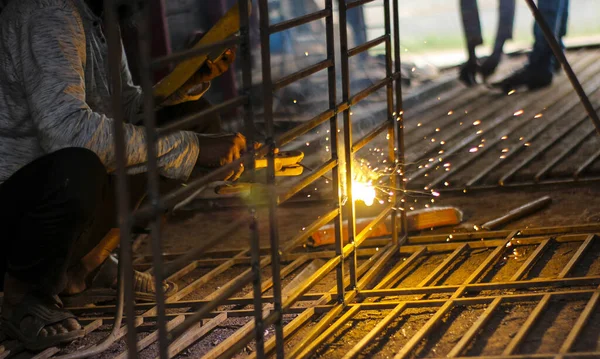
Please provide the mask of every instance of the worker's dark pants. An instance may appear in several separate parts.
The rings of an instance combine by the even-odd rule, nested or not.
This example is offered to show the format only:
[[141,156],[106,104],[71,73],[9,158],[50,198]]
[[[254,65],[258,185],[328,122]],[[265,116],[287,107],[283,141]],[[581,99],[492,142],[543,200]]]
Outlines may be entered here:
[[[58,294],[65,289],[67,269],[75,264],[95,247],[111,229],[117,227],[116,198],[116,177],[107,173],[105,168],[95,153],[83,148],[67,148],[41,157],[25,166],[14,174],[0,186],[0,290],[2,289],[5,272],[22,281],[32,284],[40,291],[51,294]],[[158,112],[159,123],[164,123],[183,114],[201,110],[208,105],[204,100],[177,108],[167,109]],[[146,190],[146,174],[129,176],[130,202],[132,207],[142,199]],[[193,129],[202,133],[220,132],[220,120],[214,116]],[[172,189],[179,182],[162,179],[161,190]]]

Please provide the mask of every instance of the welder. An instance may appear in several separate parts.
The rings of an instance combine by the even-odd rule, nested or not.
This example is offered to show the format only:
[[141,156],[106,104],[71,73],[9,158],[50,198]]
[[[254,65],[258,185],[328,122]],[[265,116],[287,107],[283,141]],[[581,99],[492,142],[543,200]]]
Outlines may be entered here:
[[[108,49],[104,33],[102,0],[5,0],[0,9],[0,169],[0,277],[4,293],[1,312],[2,330],[9,336],[19,340],[30,350],[39,350],[76,339],[84,334],[75,316],[64,308],[63,302],[76,299],[105,300],[115,296],[117,280],[116,259],[110,255],[119,243],[115,198],[116,179],[112,177],[117,161],[114,146]],[[218,120],[209,120],[191,131],[176,132],[159,139],[157,146],[159,173],[166,186],[187,180],[195,169],[220,167],[239,158],[246,148],[245,138],[240,134],[221,134]],[[147,156],[145,128],[139,126],[143,97],[140,88],[133,84],[124,51],[120,71],[125,120],[126,164],[131,184],[131,207],[137,206],[143,198]],[[176,93],[159,104],[158,121],[161,125],[189,109],[197,110],[206,104],[201,97],[212,79],[226,71],[234,57],[234,51],[228,51],[219,60],[209,61]],[[153,300],[155,292],[154,278],[148,274],[135,272],[135,300]],[[175,284],[164,282],[163,287],[168,297],[176,291]],[[237,179],[243,168],[228,174],[227,179]]]

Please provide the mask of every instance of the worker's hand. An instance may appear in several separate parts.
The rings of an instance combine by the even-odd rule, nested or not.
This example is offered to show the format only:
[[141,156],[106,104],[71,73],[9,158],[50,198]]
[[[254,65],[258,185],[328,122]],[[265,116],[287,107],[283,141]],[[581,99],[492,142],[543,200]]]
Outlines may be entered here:
[[226,72],[234,61],[236,53],[234,48],[225,51],[223,54],[213,61],[209,59],[204,64],[196,73],[192,78],[196,83],[209,82]]
[[221,75],[228,70],[235,58],[235,50],[229,49],[214,61],[206,60],[205,64],[180,88],[159,105],[161,107],[172,106],[187,102],[199,100],[206,92],[210,88],[210,84],[213,79]]
[[[240,158],[246,150],[246,138],[241,134],[230,134],[208,135],[198,134],[199,144],[199,155],[196,164],[197,167],[210,168],[216,168],[224,166]],[[238,168],[225,176],[224,180],[235,181],[240,177],[244,169],[243,164]]]

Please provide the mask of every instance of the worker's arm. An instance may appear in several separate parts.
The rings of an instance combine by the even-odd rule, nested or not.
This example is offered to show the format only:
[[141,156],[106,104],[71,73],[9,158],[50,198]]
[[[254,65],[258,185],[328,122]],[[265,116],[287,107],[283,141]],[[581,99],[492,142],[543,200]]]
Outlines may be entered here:
[[[114,151],[113,120],[102,114],[92,111],[86,103],[84,68],[86,61],[86,45],[84,31],[79,17],[71,11],[61,8],[45,8],[39,10],[25,22],[18,33],[20,46],[16,47],[17,56],[20,60],[16,67],[23,79],[24,89],[31,115],[36,126],[41,147],[49,153],[65,147],[84,147],[92,150],[98,155],[109,171],[114,170],[116,166],[116,156]],[[157,148],[160,174],[167,177],[185,179],[189,176],[198,158],[199,148],[197,135],[189,132],[178,132],[160,139]],[[144,172],[147,159],[145,129],[128,124],[124,126],[127,146],[126,160],[131,172]]]

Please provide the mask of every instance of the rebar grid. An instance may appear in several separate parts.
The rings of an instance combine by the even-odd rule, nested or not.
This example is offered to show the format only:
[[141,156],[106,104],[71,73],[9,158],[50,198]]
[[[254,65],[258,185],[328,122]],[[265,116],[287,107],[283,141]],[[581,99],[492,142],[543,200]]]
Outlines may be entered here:
[[[267,177],[269,205],[269,248],[260,248],[256,210],[250,206],[248,216],[237,223],[250,229],[249,246],[234,253],[227,259],[199,258],[206,246],[173,262],[162,263],[170,257],[161,255],[160,215],[211,182],[243,163],[251,172],[256,154],[251,141],[247,155],[165,196],[159,194],[155,143],[160,136],[189,126],[205,116],[244,106],[245,134],[250,140],[256,139],[249,93],[251,86],[251,61],[242,61],[242,95],[162,129],[155,127],[151,75],[151,68],[181,61],[238,43],[243,58],[250,58],[249,20],[249,2],[242,0],[238,2],[240,17],[240,35],[232,38],[149,62],[149,31],[139,31],[141,83],[145,93],[144,120],[148,142],[148,170],[150,204],[134,212],[128,211],[126,166],[120,98],[120,81],[113,75],[113,103],[115,118],[115,144],[117,152],[122,275],[119,305],[89,308],[70,308],[77,314],[102,311],[109,316],[84,318],[86,332],[90,333],[104,324],[114,324],[113,332],[101,345],[67,357],[76,358],[97,354],[122,337],[127,336],[127,349],[118,358],[136,358],[141,350],[157,342],[161,359],[173,357],[231,317],[253,317],[251,321],[206,354],[205,358],[230,358],[254,339],[257,348],[249,357],[262,357],[274,353],[276,357],[303,358],[311,356],[337,329],[364,309],[389,309],[393,310],[347,354],[347,358],[355,357],[407,308],[424,307],[440,308],[397,354],[397,358],[408,357],[415,348],[440,322],[453,307],[472,304],[488,304],[487,310],[451,352],[453,358],[459,356],[501,303],[539,299],[539,304],[522,329],[500,357],[545,358],[592,357],[600,353],[568,353],[598,303],[600,277],[567,277],[597,237],[594,226],[464,234],[452,239],[433,236],[407,239],[404,205],[394,194],[390,205],[362,232],[356,234],[354,202],[352,196],[353,153],[387,130],[390,162],[399,164],[399,171],[392,178],[392,187],[405,185],[404,147],[404,125],[400,73],[399,0],[384,0],[385,35],[354,47],[348,48],[346,11],[376,0],[338,1],[341,52],[342,104],[337,102],[333,0],[326,0],[324,10],[277,24],[269,24],[268,0],[259,0],[264,113],[267,138],[260,152],[268,157]],[[274,162],[275,149],[328,121],[331,133],[331,159],[285,194],[276,195]],[[269,35],[321,19],[326,23],[327,59],[275,81],[271,77]],[[273,123],[273,92],[325,69],[328,73],[329,108],[309,121],[279,136],[275,135]],[[151,220],[153,261],[136,265],[154,272],[158,289],[162,279],[178,279],[202,265],[214,266],[212,270],[167,299],[159,288],[156,304],[136,304],[122,297],[133,298],[133,263],[130,238],[134,220]],[[515,356],[515,352],[546,307],[554,298],[586,294],[590,300],[558,353]],[[339,195],[332,209],[280,249],[276,211],[278,206],[328,171],[333,171],[332,191]],[[349,58],[381,44],[385,44],[386,78],[355,94],[350,93]],[[581,241],[581,245],[557,279],[529,281],[522,279],[552,242]],[[353,141],[351,107],[385,86],[387,103],[386,121],[361,139]],[[476,283],[502,255],[516,237],[521,243],[513,245],[538,244],[538,248],[507,283]],[[489,256],[462,285],[434,285],[440,276],[451,267],[457,258],[477,248],[494,248]],[[425,254],[448,251],[452,253],[415,288],[393,288],[394,279]],[[312,233],[331,221],[335,223],[336,250],[309,254],[293,252]],[[121,53],[115,0],[106,0],[106,10],[111,74],[118,73]],[[328,258],[327,262],[286,297],[282,297],[281,280],[315,257]],[[237,264],[251,267],[201,301],[183,301],[185,297]],[[465,294],[479,291],[523,288],[533,285],[552,288],[566,284],[595,288],[524,294],[506,294],[470,297]],[[391,239],[367,240],[368,230],[391,215],[394,231]],[[316,315],[322,315],[319,321],[288,354],[283,345]],[[337,285],[327,293],[309,293],[312,287],[335,269]],[[343,162],[338,157],[338,113],[343,113]],[[155,331],[141,340],[137,339],[136,328],[154,321]],[[381,278],[381,274],[399,253],[412,255]],[[423,295],[419,300],[397,301],[384,298],[406,294]],[[253,286],[252,294],[240,299],[233,296],[247,285]],[[346,169],[345,193],[340,193],[340,165]],[[51,348],[33,357],[48,358],[59,352],[59,348]],[[261,282],[261,269],[272,266],[272,277]],[[348,240],[342,238],[342,218],[349,220]],[[264,341],[264,329],[274,325],[276,335]],[[565,58],[558,56],[573,82],[577,82]],[[284,312],[299,314],[285,326],[282,322]],[[148,29],[148,6],[143,6],[143,28]],[[450,294],[447,299],[424,299],[430,294]],[[314,304],[307,309],[293,306],[299,301]],[[225,305],[244,306],[239,309],[218,310]],[[120,327],[123,304],[127,326]],[[217,241],[231,232],[227,230],[209,242]],[[584,89],[579,88],[578,94],[586,101]],[[359,258],[367,256],[368,260],[359,265]],[[186,308],[174,314],[165,311]],[[576,173],[581,174],[593,159]],[[7,353],[19,352],[18,345]],[[273,296],[263,295],[272,288]],[[592,117],[588,100],[586,111]],[[378,297],[380,302],[366,302]],[[582,235],[560,235],[578,232]]]

